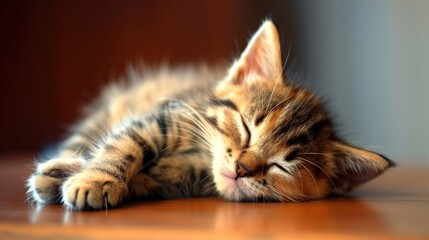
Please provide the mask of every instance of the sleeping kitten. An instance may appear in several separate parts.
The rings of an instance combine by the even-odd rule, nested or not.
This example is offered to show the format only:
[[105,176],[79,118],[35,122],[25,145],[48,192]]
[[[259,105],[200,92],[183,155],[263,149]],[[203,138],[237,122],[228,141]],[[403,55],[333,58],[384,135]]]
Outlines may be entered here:
[[89,108],[87,116],[75,127],[72,135],[63,143],[57,157],[37,165],[36,172],[27,180],[28,192],[31,198],[38,203],[46,204],[62,202],[67,208],[78,210],[102,209],[117,206],[124,200],[212,196],[218,196],[235,201],[300,201],[323,198],[332,194],[341,194],[377,176],[394,163],[378,154],[358,148],[344,142],[335,135],[332,125],[318,98],[301,88],[290,84],[284,76],[278,31],[273,23],[268,20],[257,31],[240,57],[223,76],[204,67],[172,70],[161,70],[142,74],[134,71],[130,77],[132,83],[125,85],[116,85],[106,90],[98,102]]

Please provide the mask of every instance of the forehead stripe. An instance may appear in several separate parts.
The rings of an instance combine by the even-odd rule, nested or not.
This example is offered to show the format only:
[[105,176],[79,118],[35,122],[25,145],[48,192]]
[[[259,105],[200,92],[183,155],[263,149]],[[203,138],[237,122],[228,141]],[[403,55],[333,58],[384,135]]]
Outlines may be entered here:
[[329,121],[325,119],[319,121],[317,121],[310,126],[312,127],[309,127],[308,132],[312,135],[310,136],[317,137],[323,130],[323,128],[330,125]]
[[286,144],[289,146],[298,145],[305,145],[307,144],[309,140],[307,136],[307,134],[303,133],[305,134],[298,134],[290,137],[286,140]]
[[236,105],[231,101],[227,99],[211,99],[210,104],[217,106],[223,106],[229,108],[233,110],[238,111],[238,109]]
[[297,103],[293,105],[288,109],[280,109],[287,113],[287,116],[281,116],[281,119],[277,121],[279,122],[276,127],[273,133],[274,137],[280,138],[288,134],[292,129],[299,128],[307,124],[312,121],[315,116],[314,111],[313,113],[314,108],[310,106],[304,107],[300,103],[296,102]]

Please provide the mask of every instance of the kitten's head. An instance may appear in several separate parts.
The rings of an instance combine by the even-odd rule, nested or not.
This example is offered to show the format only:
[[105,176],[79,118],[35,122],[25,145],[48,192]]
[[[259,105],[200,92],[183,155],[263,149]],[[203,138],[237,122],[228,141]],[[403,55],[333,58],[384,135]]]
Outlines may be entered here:
[[284,77],[280,43],[278,30],[271,21],[265,21],[260,28],[251,39],[247,47],[238,60],[234,62],[225,79],[219,83],[215,90],[215,96],[208,108],[207,115],[215,129],[215,140],[212,146],[214,180],[218,191],[223,197],[233,200],[262,200],[295,201],[319,198],[335,193],[342,193],[375,177],[391,166],[391,162],[383,156],[347,144],[336,137],[329,119],[318,98],[301,88],[291,85]]

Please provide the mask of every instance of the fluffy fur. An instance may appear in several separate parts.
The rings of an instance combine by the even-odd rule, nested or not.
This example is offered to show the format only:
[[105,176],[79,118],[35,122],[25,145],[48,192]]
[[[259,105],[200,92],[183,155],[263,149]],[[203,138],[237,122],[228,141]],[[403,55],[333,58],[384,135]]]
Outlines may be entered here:
[[132,71],[129,75],[130,83],[113,85],[105,91],[99,100],[87,109],[85,118],[75,126],[70,137],[62,144],[58,156],[43,163],[37,163],[36,171],[28,180],[28,194],[34,201],[44,204],[61,202],[68,208],[79,210],[99,209],[117,206],[125,199],[168,198],[206,196],[220,196],[229,200],[242,201],[299,201],[323,198],[332,194],[340,194],[375,177],[392,165],[391,161],[378,154],[349,145],[335,135],[331,122],[318,98],[305,90],[289,83],[284,75],[278,31],[272,21],[265,21],[252,38],[242,54],[227,71],[215,70],[204,66],[152,71]]

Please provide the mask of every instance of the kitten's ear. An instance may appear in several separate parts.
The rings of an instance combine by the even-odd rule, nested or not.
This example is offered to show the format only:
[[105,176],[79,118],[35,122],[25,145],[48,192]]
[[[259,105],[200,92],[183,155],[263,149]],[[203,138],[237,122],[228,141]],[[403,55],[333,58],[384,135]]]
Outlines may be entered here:
[[339,171],[335,177],[337,190],[343,192],[348,191],[359,185],[368,181],[376,177],[390,167],[395,166],[395,163],[387,158],[379,154],[359,148],[337,141],[332,144],[334,144],[336,165]]
[[261,78],[265,79],[274,80],[282,76],[282,62],[280,41],[278,29],[272,21],[266,20],[252,37],[243,53],[237,61],[235,61],[229,72],[227,79],[235,84],[240,84],[253,75],[257,75]]

